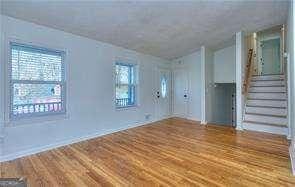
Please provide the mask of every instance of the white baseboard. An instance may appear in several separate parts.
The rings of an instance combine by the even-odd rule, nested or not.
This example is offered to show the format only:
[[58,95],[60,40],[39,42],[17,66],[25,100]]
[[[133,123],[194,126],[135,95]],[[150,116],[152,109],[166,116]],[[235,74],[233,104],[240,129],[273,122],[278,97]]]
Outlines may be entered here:
[[206,121],[201,121],[202,126],[203,125],[207,125],[208,122]]
[[193,121],[198,122],[200,122],[202,124],[200,119],[199,121],[199,119],[194,117],[184,116],[174,114],[170,116],[171,118],[175,117],[176,118],[181,118]]
[[292,169],[292,173],[295,177],[295,153],[294,144],[291,143],[290,148],[289,146],[289,150],[291,165]]
[[188,119],[188,120],[196,122],[200,122],[200,120],[196,118],[190,117],[185,118]]
[[95,133],[86,135],[81,137],[77,137],[70,139],[58,142],[51,144],[24,150],[19,151],[15,153],[0,155],[0,162],[8,161],[16,159],[22,157],[27,156],[38,153],[46,151],[60,147],[79,142],[95,138],[97,138],[97,137],[109,134],[128,129],[141,126],[144,125],[158,121],[161,121],[159,120],[152,120],[147,122],[141,123],[137,123],[132,125],[128,125],[120,128],[107,130],[106,132],[102,133]]
[[240,131],[244,130],[242,127],[238,126],[237,125],[235,129]]

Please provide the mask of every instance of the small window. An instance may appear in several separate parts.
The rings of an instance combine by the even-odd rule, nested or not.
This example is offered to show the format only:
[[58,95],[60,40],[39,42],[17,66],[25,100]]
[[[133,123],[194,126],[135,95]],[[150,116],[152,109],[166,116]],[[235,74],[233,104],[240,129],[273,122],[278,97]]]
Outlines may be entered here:
[[162,98],[165,98],[167,95],[167,80],[166,76],[162,76],[161,81],[161,94]]
[[116,100],[115,102],[116,108],[120,108],[134,106],[136,105],[136,94],[137,90],[136,79],[136,66],[132,64],[116,63]]
[[50,114],[59,114],[65,112],[65,77],[63,61],[64,52],[51,50],[17,43],[10,43],[10,50],[11,58],[10,67],[10,89],[11,93],[10,108],[10,116],[12,119]]

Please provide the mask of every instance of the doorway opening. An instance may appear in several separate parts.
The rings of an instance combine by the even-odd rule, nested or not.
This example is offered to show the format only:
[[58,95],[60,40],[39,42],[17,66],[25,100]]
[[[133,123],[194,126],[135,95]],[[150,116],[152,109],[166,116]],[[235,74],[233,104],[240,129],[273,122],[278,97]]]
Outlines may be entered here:
[[235,127],[236,125],[236,84],[234,83],[216,83],[214,86],[214,100],[213,98],[214,105],[213,110],[212,123],[222,125]]
[[284,44],[284,27],[282,26],[278,26],[263,31],[257,32],[256,38],[257,46],[257,50],[256,48],[258,58],[256,63],[257,75],[267,75],[282,74],[284,69],[283,64],[284,56],[283,58]]

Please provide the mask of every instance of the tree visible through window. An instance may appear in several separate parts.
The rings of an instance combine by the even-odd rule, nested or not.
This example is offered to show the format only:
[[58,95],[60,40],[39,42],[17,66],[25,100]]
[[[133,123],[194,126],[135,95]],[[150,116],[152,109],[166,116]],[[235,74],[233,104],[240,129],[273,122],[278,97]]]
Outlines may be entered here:
[[117,108],[124,107],[134,106],[136,103],[136,96],[135,98],[136,92],[136,88],[135,69],[136,69],[134,65],[120,63],[116,63],[116,103],[115,103]]
[[11,95],[12,93],[10,108],[10,116],[13,118],[17,118],[27,116],[41,115],[53,113],[58,113],[65,112],[64,94],[65,88],[63,61],[63,52],[50,50],[16,43],[11,43],[11,80],[10,78],[11,86]]

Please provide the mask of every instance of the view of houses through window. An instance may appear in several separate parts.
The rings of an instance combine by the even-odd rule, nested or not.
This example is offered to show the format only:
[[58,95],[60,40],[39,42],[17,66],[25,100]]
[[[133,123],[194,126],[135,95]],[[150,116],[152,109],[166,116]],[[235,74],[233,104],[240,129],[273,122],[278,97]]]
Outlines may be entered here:
[[24,45],[23,44],[11,43],[11,94],[11,117],[31,116],[36,114],[57,113],[64,112],[65,110],[63,100],[64,84],[64,80],[63,57],[62,52],[49,50],[41,48]]
[[116,63],[116,108],[134,106],[136,103],[136,96],[135,98],[136,91],[135,66],[133,65],[120,63]]

